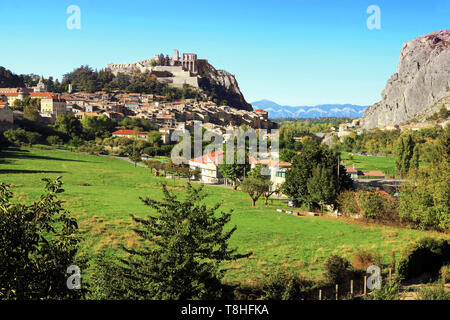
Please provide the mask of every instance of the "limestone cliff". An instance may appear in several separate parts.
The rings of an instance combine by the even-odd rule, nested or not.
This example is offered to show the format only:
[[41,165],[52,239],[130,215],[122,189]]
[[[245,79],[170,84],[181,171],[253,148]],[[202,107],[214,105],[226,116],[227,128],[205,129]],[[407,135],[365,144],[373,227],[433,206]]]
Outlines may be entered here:
[[[149,72],[155,75],[160,82],[179,88],[186,84],[196,88],[202,89],[204,93],[214,99],[219,103],[225,103],[230,106],[235,108],[249,111],[253,110],[252,106],[246,101],[239,87],[234,75],[222,70],[217,70],[204,59],[197,59],[195,54],[195,66],[188,70],[183,64],[187,60],[181,60],[176,56],[170,58],[157,55],[153,58],[134,63],[116,64],[109,64],[105,67],[115,75],[119,73],[131,74],[136,71],[145,72]],[[161,76],[162,73],[166,73],[170,76]]]
[[389,124],[400,124],[426,114],[430,115],[443,106],[438,102],[450,95],[450,30],[442,30],[425,35],[405,43],[401,51],[397,72],[388,80],[385,88],[382,93],[382,100],[371,107],[367,108],[361,120],[361,127],[367,129],[378,127],[383,127]]
[[214,92],[219,100],[225,101],[231,106],[243,110],[252,111],[253,109],[251,105],[247,103],[240,89],[235,76],[223,70],[217,70],[205,60],[199,60],[198,67],[198,72],[202,79],[200,79],[199,84],[202,89],[207,92],[210,93]]

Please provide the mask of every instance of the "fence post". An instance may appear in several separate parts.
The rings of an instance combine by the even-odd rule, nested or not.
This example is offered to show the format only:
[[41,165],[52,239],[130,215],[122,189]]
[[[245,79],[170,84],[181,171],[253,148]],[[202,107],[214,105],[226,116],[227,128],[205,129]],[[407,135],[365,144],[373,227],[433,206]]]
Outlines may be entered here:
[[353,297],[353,280],[351,280],[350,285],[350,292]]
[[365,275],[364,278],[364,297],[366,295],[367,291],[367,275]]
[[336,300],[338,300],[338,284],[336,284]]
[[322,291],[323,290],[319,289],[319,300],[322,300]]
[[392,268],[389,268],[389,281],[392,282]]

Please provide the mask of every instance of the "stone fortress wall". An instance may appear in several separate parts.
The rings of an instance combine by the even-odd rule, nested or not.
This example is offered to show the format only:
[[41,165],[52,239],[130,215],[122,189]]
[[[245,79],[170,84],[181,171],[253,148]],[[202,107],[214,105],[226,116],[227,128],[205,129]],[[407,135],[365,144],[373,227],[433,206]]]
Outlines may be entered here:
[[108,64],[105,68],[110,70],[115,75],[121,73],[130,74],[139,70],[141,72],[168,72],[173,75],[170,77],[158,77],[158,81],[171,85],[171,86],[181,88],[185,84],[198,88],[198,63],[206,60],[198,60],[196,54],[192,53],[185,53],[180,57],[179,52],[176,48],[172,58],[170,58],[161,54],[149,59],[133,63],[115,64]]

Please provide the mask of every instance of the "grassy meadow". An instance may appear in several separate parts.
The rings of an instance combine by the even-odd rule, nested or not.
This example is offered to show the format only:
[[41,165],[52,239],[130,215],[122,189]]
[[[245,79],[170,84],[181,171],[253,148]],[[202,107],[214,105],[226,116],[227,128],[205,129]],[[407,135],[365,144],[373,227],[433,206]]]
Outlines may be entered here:
[[[65,207],[77,217],[83,234],[82,250],[91,255],[104,248],[114,253],[119,253],[119,243],[128,246],[138,246],[139,242],[135,234],[131,231],[132,225],[130,214],[141,216],[147,215],[151,209],[143,205],[138,197],[162,198],[160,183],[166,180],[171,189],[182,195],[184,182],[150,175],[149,170],[121,160],[98,156],[61,151],[23,148],[21,149],[9,149],[0,151],[0,182],[11,184],[18,200],[30,202],[39,197],[43,190],[42,178],[62,176],[65,190],[61,197],[65,202]],[[325,259],[333,253],[342,255],[351,261],[358,250],[366,249],[378,254],[388,263],[393,249],[397,252],[407,243],[429,235],[437,237],[450,237],[442,234],[359,223],[351,223],[336,219],[321,217],[296,217],[283,213],[278,213],[275,209],[287,206],[285,201],[275,200],[272,204],[265,206],[262,198],[257,203],[257,207],[252,208],[249,196],[239,191],[208,185],[205,189],[209,195],[205,201],[210,204],[223,201],[222,210],[234,209],[230,227],[237,224],[237,230],[231,239],[231,245],[239,248],[242,253],[253,251],[251,257],[227,264],[228,270],[225,280],[230,281],[251,282],[280,267],[295,270],[310,278],[321,278]]]
[[394,176],[396,171],[395,168],[395,157],[391,156],[363,156],[355,154],[351,154],[347,152],[342,152],[341,154],[342,164],[346,166],[350,166],[354,164],[357,169],[363,171],[376,170],[380,170],[388,176]]

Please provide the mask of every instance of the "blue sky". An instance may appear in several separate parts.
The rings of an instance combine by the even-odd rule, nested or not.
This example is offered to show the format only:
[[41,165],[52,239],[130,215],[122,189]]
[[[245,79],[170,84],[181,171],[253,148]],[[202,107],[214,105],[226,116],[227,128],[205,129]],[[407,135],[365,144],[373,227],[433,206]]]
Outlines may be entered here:
[[[330,103],[349,103],[367,105],[377,102],[389,76],[395,72],[403,43],[430,32],[450,28],[450,0],[369,0],[334,0],[272,0],[268,1],[238,0],[216,1],[176,0],[166,1],[62,0],[54,1],[0,0],[2,40],[0,64],[16,73],[34,73],[61,79],[63,74],[85,64],[98,69],[104,68],[107,63],[133,62],[152,57],[157,53],[172,54],[174,47],[181,52],[194,52],[219,69],[224,69],[235,75],[247,101],[269,99],[281,104],[296,105],[310,105]],[[81,30],[69,30],[65,24],[69,16],[66,12],[68,5],[78,5],[81,10]],[[368,5],[378,5],[381,10],[381,30],[369,30],[366,25]]]

